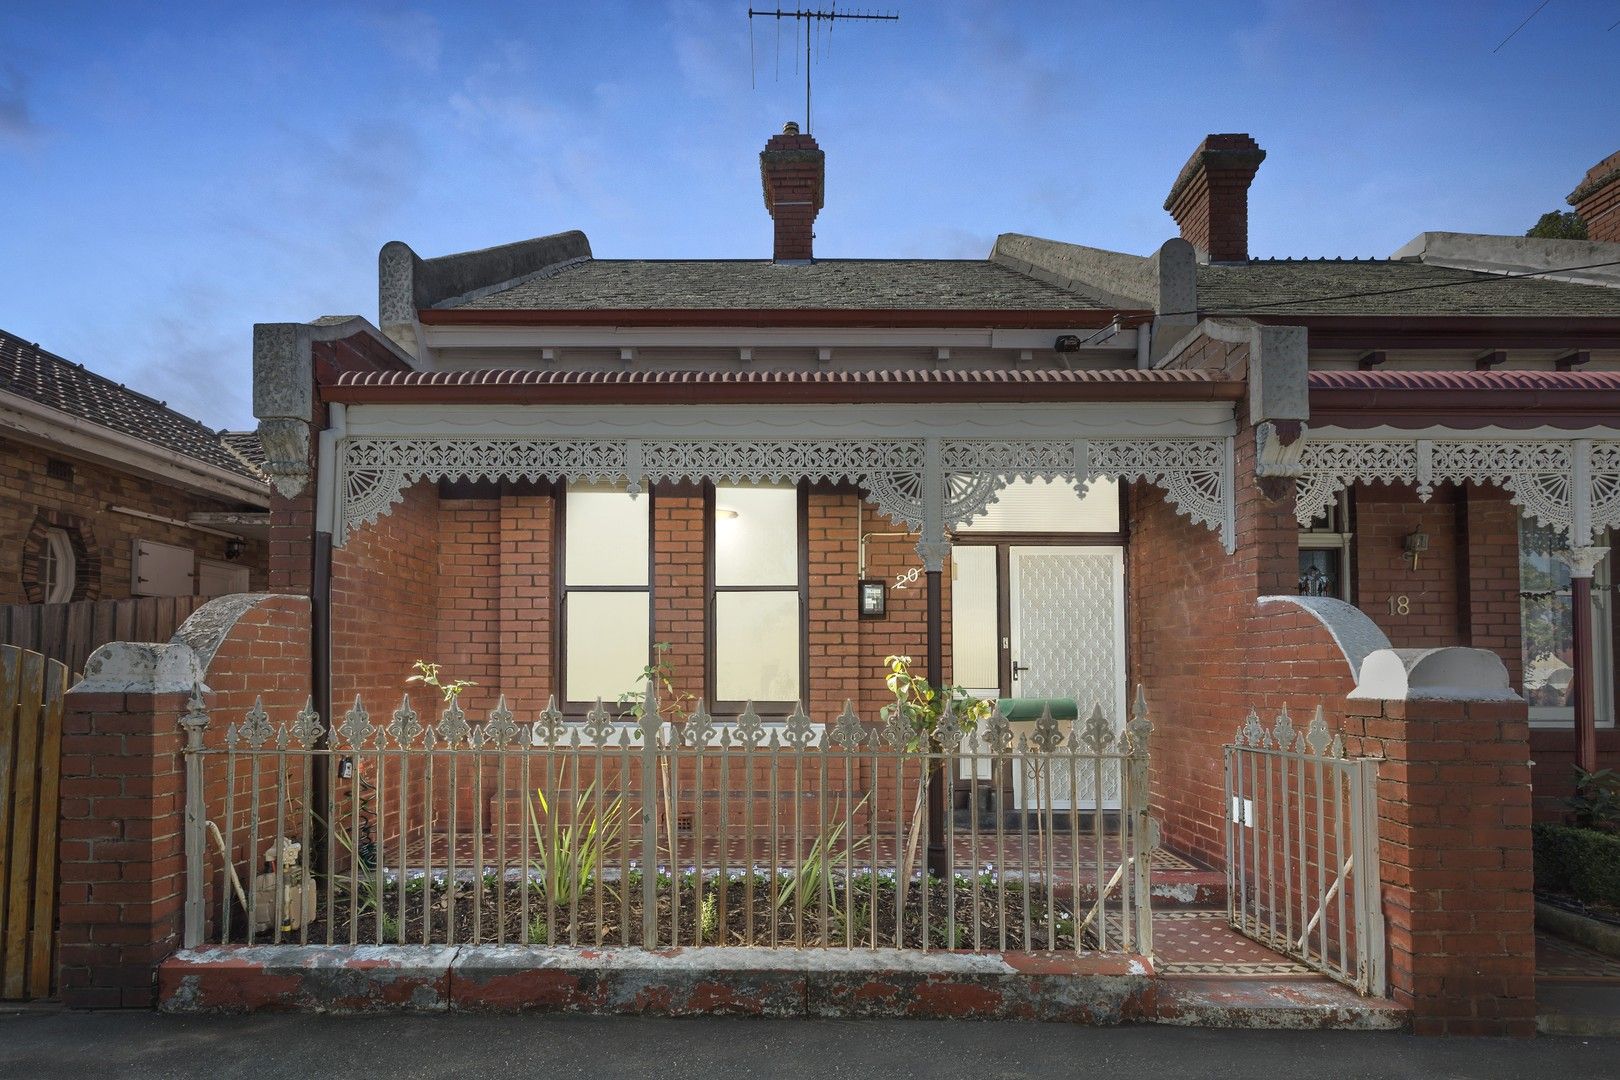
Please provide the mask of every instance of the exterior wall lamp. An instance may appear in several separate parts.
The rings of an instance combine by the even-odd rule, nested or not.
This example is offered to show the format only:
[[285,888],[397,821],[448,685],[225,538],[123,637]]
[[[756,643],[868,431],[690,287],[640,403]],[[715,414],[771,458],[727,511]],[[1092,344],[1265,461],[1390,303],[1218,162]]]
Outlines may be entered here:
[[1411,559],[1411,566],[1414,572],[1417,568],[1420,555],[1428,550],[1429,544],[1429,535],[1420,529],[1415,529],[1403,538],[1403,548],[1405,555]]

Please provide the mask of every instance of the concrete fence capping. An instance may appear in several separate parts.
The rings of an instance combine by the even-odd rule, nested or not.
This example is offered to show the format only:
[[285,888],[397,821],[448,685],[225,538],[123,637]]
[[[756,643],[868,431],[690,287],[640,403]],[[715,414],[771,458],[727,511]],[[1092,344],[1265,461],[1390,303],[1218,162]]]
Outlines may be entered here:
[[308,598],[267,593],[244,593],[219,597],[198,608],[166,643],[110,642],[97,648],[85,663],[84,678],[70,689],[69,694],[144,694],[189,693],[198,685],[207,693],[206,676],[216,654],[241,619],[251,611],[268,602],[285,600],[308,605]]
[[1351,676],[1357,677],[1367,657],[1376,652],[1393,648],[1390,640],[1364,611],[1338,598],[1289,595],[1259,596],[1257,603],[1263,608],[1295,607],[1314,617],[1328,632],[1343,655]]
[[1488,650],[1460,647],[1421,649],[1382,649],[1371,653],[1362,661],[1357,687],[1347,696],[1354,700],[1484,702],[1518,702],[1523,699],[1511,688],[1507,669],[1498,655]]

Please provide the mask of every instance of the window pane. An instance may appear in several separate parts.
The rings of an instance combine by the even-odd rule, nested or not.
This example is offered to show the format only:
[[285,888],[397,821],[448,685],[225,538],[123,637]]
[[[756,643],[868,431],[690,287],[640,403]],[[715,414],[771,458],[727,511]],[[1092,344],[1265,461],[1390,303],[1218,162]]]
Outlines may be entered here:
[[567,585],[644,585],[648,583],[648,499],[645,495],[634,497],[613,486],[601,485],[570,484],[566,493],[564,561]]
[[952,654],[952,682],[969,689],[986,690],[999,689],[1000,677],[998,659],[996,550],[992,547],[957,546],[951,552],[953,575],[951,583]]
[[1532,707],[1563,707],[1571,704],[1568,697],[1572,682],[1574,657],[1569,568],[1551,554],[1564,543],[1557,531],[1520,519],[1520,595],[1524,695]]
[[1000,490],[996,502],[961,531],[966,532],[1118,532],[1120,528],[1118,487],[1114,480],[1099,477],[1090,484],[1084,497],[1079,496],[1069,481],[1013,480]]
[[797,587],[799,576],[798,541],[798,494],[795,488],[766,487],[717,486],[715,496],[715,583],[719,586],[744,585],[788,585]]
[[1301,595],[1339,598],[1342,594],[1341,570],[1342,556],[1339,548],[1315,549],[1302,547],[1299,552],[1299,572],[1298,591]]
[[591,701],[600,696],[606,702],[616,701],[620,693],[637,687],[639,673],[647,666],[650,652],[648,597],[646,593],[572,592],[566,598],[566,690],[569,701]]
[[734,592],[716,594],[715,635],[716,699],[724,701],[797,701],[800,696],[800,658],[801,654],[799,597],[796,592]]

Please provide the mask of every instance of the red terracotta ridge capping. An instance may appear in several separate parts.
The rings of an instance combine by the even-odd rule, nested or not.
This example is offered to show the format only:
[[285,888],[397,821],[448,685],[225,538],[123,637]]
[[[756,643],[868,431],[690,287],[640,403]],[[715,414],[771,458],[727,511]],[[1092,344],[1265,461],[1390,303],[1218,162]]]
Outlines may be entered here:
[[431,308],[418,310],[418,320],[425,325],[739,327],[765,327],[789,329],[834,327],[911,328],[1077,329],[1105,327],[1119,317],[1127,322],[1151,320],[1153,311],[1129,309],[855,309],[833,308],[753,309],[723,308],[699,309],[657,308],[527,309]]

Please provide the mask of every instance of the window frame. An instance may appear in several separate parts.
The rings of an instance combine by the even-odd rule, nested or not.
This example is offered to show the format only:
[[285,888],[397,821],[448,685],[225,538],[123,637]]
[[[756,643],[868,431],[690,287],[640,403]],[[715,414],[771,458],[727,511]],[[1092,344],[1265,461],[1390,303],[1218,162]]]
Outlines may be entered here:
[[1302,526],[1298,533],[1298,548],[1299,552],[1328,550],[1339,552],[1339,591],[1332,598],[1354,603],[1353,552],[1355,535],[1352,516],[1351,491],[1347,488],[1340,492],[1329,508],[1327,528],[1320,530]]
[[[704,512],[704,679],[711,716],[734,719],[742,714],[749,702],[718,700],[717,615],[717,596],[722,592],[789,593],[789,586],[719,586],[716,582],[716,514],[718,485],[710,480],[702,484]],[[796,495],[798,628],[799,632],[799,699],[791,701],[753,701],[754,710],[763,717],[768,714],[787,714],[802,704],[808,710],[811,686],[808,632],[809,624],[809,482],[802,480],[793,485]],[[727,486],[776,486],[736,484]]]
[[[1620,611],[1620,585],[1616,581],[1614,544],[1620,543],[1620,530],[1614,530],[1597,539],[1610,548],[1610,553],[1597,567],[1592,580],[1591,592],[1593,639],[1591,643],[1592,683],[1595,727],[1614,730],[1620,717]],[[1529,724],[1534,729],[1569,730],[1574,727],[1574,706],[1532,705],[1527,710]],[[1523,528],[1525,523],[1535,524],[1531,519],[1520,513],[1517,524],[1516,547],[1519,578],[1519,612],[1517,626],[1520,641],[1518,690],[1523,694],[1526,663],[1524,623],[1523,556]],[[1573,612],[1573,591],[1556,592],[1569,601]]]
[[[71,602],[78,584],[78,558],[72,535],[62,526],[52,526],[45,529],[38,558],[39,585],[43,603],[54,604]],[[57,581],[52,582],[50,570],[54,567]]]
[[[648,653],[644,664],[649,666],[654,662],[656,614],[656,489],[650,485],[634,497],[647,500],[647,583],[643,586],[593,585],[568,586],[567,577],[567,525],[568,480],[556,482],[553,491],[553,551],[552,568],[554,585],[552,602],[553,638],[553,678],[559,710],[570,719],[582,718],[595,706],[596,698],[575,700],[569,698],[567,682],[568,637],[567,600],[569,593],[646,593],[648,615]],[[603,704],[619,716],[617,699],[610,701],[603,699]]]

